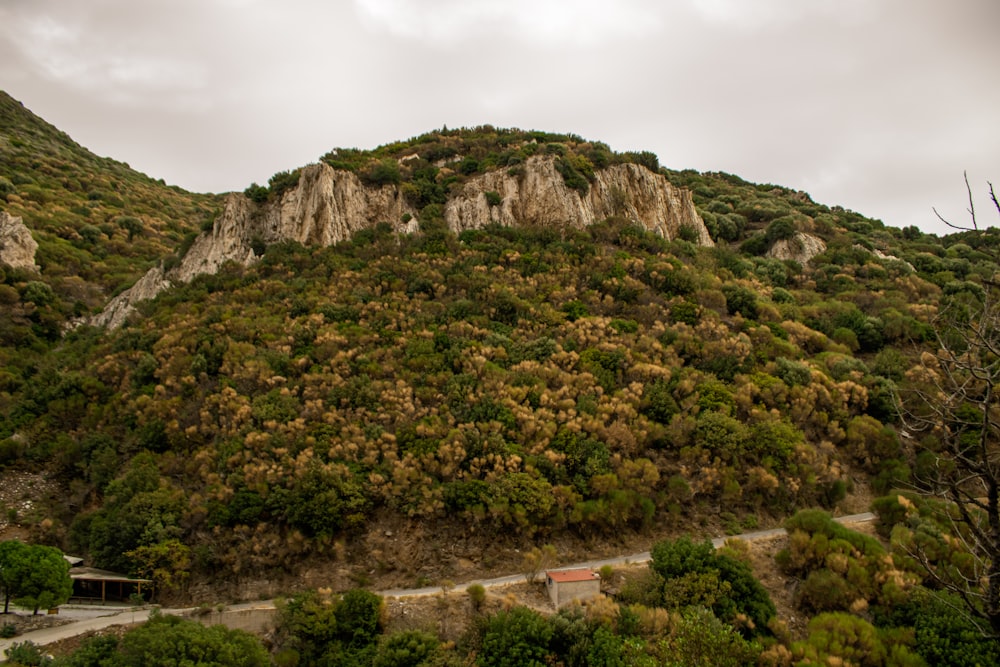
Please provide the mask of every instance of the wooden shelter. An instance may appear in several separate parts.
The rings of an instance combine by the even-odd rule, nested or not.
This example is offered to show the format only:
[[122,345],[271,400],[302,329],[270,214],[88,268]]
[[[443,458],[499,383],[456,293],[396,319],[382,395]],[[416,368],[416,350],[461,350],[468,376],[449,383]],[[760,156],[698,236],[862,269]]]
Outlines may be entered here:
[[87,567],[72,567],[69,573],[73,583],[73,598],[84,600],[107,602],[122,602],[129,601],[134,594],[144,598],[152,591],[152,581],[148,579],[135,578],[114,572]]

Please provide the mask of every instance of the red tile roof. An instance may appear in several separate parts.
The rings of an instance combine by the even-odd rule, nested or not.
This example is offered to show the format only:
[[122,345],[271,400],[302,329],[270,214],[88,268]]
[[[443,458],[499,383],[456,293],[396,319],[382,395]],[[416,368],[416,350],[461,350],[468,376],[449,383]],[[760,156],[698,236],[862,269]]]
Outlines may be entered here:
[[570,582],[575,582],[599,579],[600,575],[589,569],[574,569],[572,570],[546,571],[546,576],[559,583]]

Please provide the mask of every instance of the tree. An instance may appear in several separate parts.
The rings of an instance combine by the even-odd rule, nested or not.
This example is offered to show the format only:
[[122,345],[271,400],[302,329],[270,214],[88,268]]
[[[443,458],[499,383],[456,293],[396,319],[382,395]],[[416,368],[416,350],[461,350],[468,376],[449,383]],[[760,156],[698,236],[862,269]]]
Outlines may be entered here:
[[476,662],[483,667],[540,667],[545,665],[553,632],[552,624],[544,617],[532,610],[525,607],[516,607],[511,610],[498,612],[487,621],[482,641],[482,650]]
[[409,630],[396,633],[385,637],[380,643],[373,663],[374,667],[417,667],[427,662],[438,650],[440,643],[436,637],[428,633],[417,630]]
[[4,614],[9,614],[9,601],[19,596],[24,582],[27,580],[27,574],[30,568],[30,546],[16,540],[10,540],[0,543],[0,589],[4,596]]
[[740,615],[744,616],[750,634],[765,632],[768,621],[776,615],[776,610],[766,590],[754,577],[749,565],[716,551],[710,541],[695,543],[689,538],[683,537],[673,541],[665,540],[654,545],[651,552],[650,568],[665,581],[662,599],[682,607],[685,597],[696,598],[693,602],[689,600],[686,605],[700,604],[710,608],[713,613],[723,621],[732,622]]
[[[948,500],[937,518],[971,559],[966,568],[940,567],[930,553],[920,547],[918,541],[909,541],[910,552],[935,584],[956,594],[972,618],[978,620],[984,633],[1000,636],[1000,285],[990,280],[978,296],[967,292],[955,295],[943,305],[934,323],[938,346],[937,354],[925,356],[921,365],[908,373],[908,381],[899,394],[900,413],[907,431],[923,440],[914,475],[923,493]],[[970,188],[969,213],[972,218],[971,227],[949,226],[974,231],[979,229]],[[991,199],[1000,214],[1000,205],[990,184]]]
[[191,560],[189,547],[175,538],[152,545],[141,546],[125,554],[136,563],[136,571],[152,580],[157,591],[172,591],[183,587],[190,574]]
[[26,578],[21,583],[15,602],[23,607],[30,608],[37,614],[40,608],[51,608],[66,602],[72,594],[72,580],[69,576],[69,564],[58,549],[41,545],[30,545],[28,549],[29,567]]
[[114,664],[124,667],[145,667],[151,665],[211,665],[219,667],[265,667],[271,664],[268,654],[258,638],[244,631],[229,629],[221,625],[206,627],[197,622],[174,616],[165,616],[154,612],[147,623],[129,632],[122,638]]
[[41,608],[54,607],[67,601],[72,593],[72,581],[68,575],[69,565],[59,550],[41,545],[29,545],[15,540],[0,543],[0,583],[4,596],[4,614],[9,613],[9,604],[11,600],[20,605],[33,609],[35,613]]
[[528,552],[524,553],[523,560],[522,569],[526,582],[530,584],[535,582],[540,572],[555,564],[558,555],[556,548],[550,544],[546,544],[542,548],[534,547]]

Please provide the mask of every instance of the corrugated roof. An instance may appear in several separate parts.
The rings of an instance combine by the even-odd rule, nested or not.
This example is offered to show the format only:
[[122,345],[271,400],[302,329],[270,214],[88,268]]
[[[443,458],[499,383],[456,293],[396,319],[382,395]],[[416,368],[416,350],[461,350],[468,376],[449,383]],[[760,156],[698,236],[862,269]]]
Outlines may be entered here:
[[550,571],[546,571],[546,576],[559,583],[585,581],[599,579],[600,575],[592,570],[586,569],[581,569]]
[[70,569],[69,576],[73,579],[100,581],[132,582],[135,583],[151,583],[151,580],[147,579],[129,577],[128,575],[121,574],[109,571],[86,567],[76,567]]

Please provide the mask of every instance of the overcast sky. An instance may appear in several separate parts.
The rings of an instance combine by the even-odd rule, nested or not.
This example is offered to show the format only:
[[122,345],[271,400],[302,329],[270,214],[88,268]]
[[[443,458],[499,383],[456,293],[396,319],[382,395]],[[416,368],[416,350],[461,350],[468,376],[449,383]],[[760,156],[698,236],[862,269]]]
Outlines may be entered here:
[[845,206],[889,224],[943,232],[931,208],[958,222],[967,222],[964,173],[967,169],[981,223],[1000,224],[988,198],[987,180],[1000,184],[1000,2],[994,0],[135,0],[0,0],[0,87],[94,152],[120,160],[154,177],[196,191],[242,190],[252,181],[263,183],[275,172],[314,162],[332,147],[370,148],[442,127],[486,125],[576,133],[620,150],[651,150],[670,168],[730,172],[752,181],[773,183],[807,191],[820,203]]

